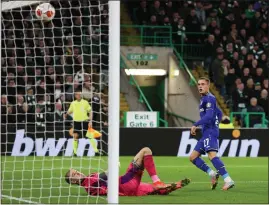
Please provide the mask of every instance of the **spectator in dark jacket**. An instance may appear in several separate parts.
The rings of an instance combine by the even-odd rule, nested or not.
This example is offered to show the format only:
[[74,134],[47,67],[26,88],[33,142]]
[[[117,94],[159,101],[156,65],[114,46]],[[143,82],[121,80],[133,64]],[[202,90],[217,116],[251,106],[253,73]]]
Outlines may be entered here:
[[205,45],[204,52],[205,50],[205,64],[204,66],[206,70],[210,70],[209,69],[213,60],[213,58],[215,54],[216,50],[218,46],[219,45],[215,42],[215,38],[214,35],[209,35]]
[[[257,104],[257,98],[253,97],[250,101],[250,105],[247,109],[248,112],[264,112],[263,108]],[[252,127],[256,124],[261,124],[262,120],[260,119],[262,119],[261,115],[250,115],[249,120],[250,120],[249,124],[251,128]]]
[[139,25],[143,25],[147,24],[149,17],[150,13],[148,8],[147,6],[147,2],[146,0],[142,0],[140,3],[140,5],[136,12],[136,15],[138,22]]
[[269,104],[268,97],[268,91],[264,89],[261,91],[261,93],[260,97],[258,101],[258,105],[260,105],[263,109],[264,110],[267,117],[269,116],[268,110],[269,108],[268,109]]
[[244,84],[242,83],[241,83],[237,85],[237,89],[235,91],[234,90],[232,94],[233,106],[233,111],[236,112],[240,112],[247,107],[248,96],[247,95],[244,88]]

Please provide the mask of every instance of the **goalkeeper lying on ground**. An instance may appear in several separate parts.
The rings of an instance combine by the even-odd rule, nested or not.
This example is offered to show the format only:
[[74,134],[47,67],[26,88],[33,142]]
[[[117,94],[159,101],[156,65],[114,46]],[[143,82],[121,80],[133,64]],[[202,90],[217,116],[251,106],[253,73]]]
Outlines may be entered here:
[[[174,191],[183,187],[190,183],[190,179],[184,179],[176,183],[169,184],[165,184],[161,181],[157,175],[155,166],[152,154],[152,151],[148,148],[142,148],[137,154],[134,158],[132,162],[129,166],[125,175],[119,177],[119,196],[133,196],[156,195],[166,195],[173,191]],[[87,176],[71,168],[66,174],[65,177],[67,183],[79,185],[85,188],[86,192],[90,195],[107,195],[107,172],[99,173],[93,173]],[[146,169],[152,180],[154,184],[140,182],[142,177],[144,168]]]

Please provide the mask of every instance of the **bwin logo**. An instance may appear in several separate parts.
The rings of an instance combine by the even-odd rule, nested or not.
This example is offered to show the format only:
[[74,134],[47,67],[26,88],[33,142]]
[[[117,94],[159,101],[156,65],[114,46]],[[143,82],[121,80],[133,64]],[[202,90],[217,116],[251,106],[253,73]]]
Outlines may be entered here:
[[[250,139],[252,140],[244,139],[245,140],[238,139],[234,140],[227,139],[223,139],[219,147],[218,157],[219,156],[223,156],[223,154],[228,148],[228,157],[238,157],[236,156],[242,157],[246,157],[248,156],[253,157],[257,157],[259,152],[260,144],[260,142],[256,139]],[[189,156],[194,148],[197,142],[198,142],[196,139],[190,138],[190,131],[183,131],[182,134],[180,142],[177,156],[180,157],[185,156]],[[250,148],[250,153],[251,154],[247,155],[249,147]],[[187,151],[188,146],[190,146],[190,148],[188,152]],[[237,152],[239,148],[239,153],[237,156]]]
[[[61,138],[57,140],[53,138],[49,138],[45,139],[41,138],[36,138],[35,140],[29,137],[25,136],[25,130],[24,129],[20,130],[16,130],[16,136],[14,144],[12,150],[12,156],[29,156],[33,151],[35,156],[45,156],[48,151],[48,156],[58,156],[62,150],[63,152],[64,150],[64,156],[72,156],[73,152],[73,139]],[[88,139],[79,139],[79,144],[78,149],[77,156],[83,156],[86,146],[86,145],[90,145],[90,143]],[[88,151],[87,156],[95,156],[95,153],[92,147],[90,146]],[[22,150],[21,151],[22,147],[24,143],[24,149]]]

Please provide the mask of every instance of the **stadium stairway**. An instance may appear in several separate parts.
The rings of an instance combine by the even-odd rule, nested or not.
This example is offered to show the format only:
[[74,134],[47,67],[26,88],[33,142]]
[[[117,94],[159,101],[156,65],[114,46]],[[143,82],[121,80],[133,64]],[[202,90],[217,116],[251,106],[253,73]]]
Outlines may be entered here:
[[[139,45],[140,41],[139,35],[140,36],[136,29],[129,27],[121,27],[121,36],[127,37],[128,38],[124,39],[124,45],[129,46],[135,46]],[[121,14],[120,19],[121,21],[121,25],[133,25],[133,23],[130,17],[128,10],[123,2],[122,1],[120,5],[121,7]],[[137,35],[137,38],[133,38],[136,37]]]
[[[124,114],[124,112],[129,111],[129,106],[127,101],[123,93],[120,93],[120,119],[122,119]],[[123,125],[123,122],[121,121],[122,122],[121,125]]]
[[[217,102],[219,106],[223,113],[223,115],[230,116],[230,110],[226,103],[225,104],[225,99],[221,96],[219,92],[215,86],[214,83],[211,83],[210,90],[211,93],[216,96]],[[200,79],[198,78],[204,76],[206,77],[210,77],[208,75],[201,66],[196,66],[194,70],[192,70],[192,72],[193,76],[197,79],[196,80]]]

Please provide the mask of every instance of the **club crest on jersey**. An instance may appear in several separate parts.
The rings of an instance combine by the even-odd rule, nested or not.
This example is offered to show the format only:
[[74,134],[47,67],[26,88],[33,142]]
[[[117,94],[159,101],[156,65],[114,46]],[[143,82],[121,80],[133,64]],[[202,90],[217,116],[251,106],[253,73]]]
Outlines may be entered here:
[[211,107],[211,103],[208,102],[206,105],[207,108],[210,108]]

